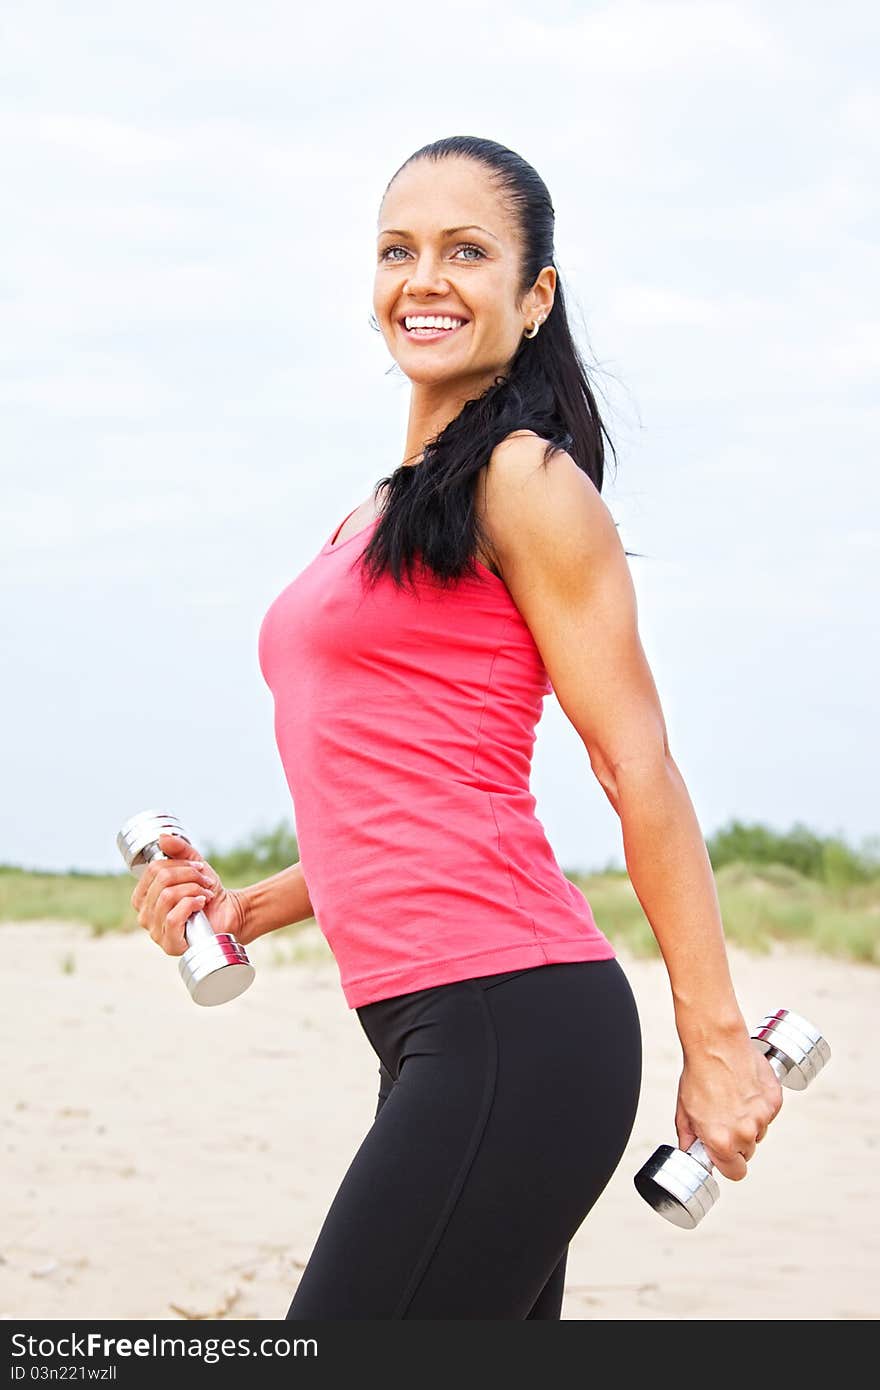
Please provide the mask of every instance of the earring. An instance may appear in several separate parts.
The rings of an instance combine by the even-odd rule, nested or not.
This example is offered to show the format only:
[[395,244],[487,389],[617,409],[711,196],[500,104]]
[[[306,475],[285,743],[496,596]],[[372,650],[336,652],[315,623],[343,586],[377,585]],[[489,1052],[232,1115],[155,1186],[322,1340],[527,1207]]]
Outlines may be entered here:
[[530,329],[524,331],[524,336],[530,339],[536,338],[540,325],[543,321],[543,318],[539,318],[535,323],[533,323]]

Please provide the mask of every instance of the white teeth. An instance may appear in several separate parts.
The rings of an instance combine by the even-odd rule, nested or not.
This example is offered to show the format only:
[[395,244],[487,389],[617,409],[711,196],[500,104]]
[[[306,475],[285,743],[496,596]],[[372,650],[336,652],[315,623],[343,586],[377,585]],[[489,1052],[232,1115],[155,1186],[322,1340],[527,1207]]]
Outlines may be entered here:
[[406,316],[405,325],[407,329],[418,328],[437,328],[452,329],[463,325],[465,321],[460,319],[446,316]]

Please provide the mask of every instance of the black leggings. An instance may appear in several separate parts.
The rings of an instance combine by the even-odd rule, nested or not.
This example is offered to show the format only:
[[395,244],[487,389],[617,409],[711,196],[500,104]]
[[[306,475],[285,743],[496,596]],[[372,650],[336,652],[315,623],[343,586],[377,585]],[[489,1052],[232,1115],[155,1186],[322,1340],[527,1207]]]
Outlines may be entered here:
[[295,1320],[370,1319],[560,1319],[568,1244],[619,1164],[635,1118],[641,1080],[641,1035],[635,999],[617,959],[539,966],[450,983],[377,1001],[357,1008],[357,1016],[379,1060],[380,1089],[376,1114],[331,1204],[285,1318]]

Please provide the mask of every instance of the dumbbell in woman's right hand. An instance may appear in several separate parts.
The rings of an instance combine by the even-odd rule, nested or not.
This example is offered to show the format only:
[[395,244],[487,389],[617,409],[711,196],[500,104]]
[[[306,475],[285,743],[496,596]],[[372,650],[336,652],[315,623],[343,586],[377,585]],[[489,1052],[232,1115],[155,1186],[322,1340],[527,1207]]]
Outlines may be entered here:
[[230,933],[244,946],[244,906],[237,891],[224,888],[218,874],[188,841],[172,834],[160,834],[157,845],[166,858],[155,860],[145,866],[131,897],[131,904],[137,914],[139,923],[166,954],[180,957],[189,949],[185,933],[186,923],[195,912],[202,910],[216,934]]
[[[695,1228],[719,1198],[720,1191],[713,1174],[713,1159],[698,1137],[685,1151],[667,1144],[660,1146],[634,1177],[636,1189],[649,1205],[669,1222],[685,1229]],[[782,1086],[803,1091],[826,1065],[832,1053],[828,1042],[813,1024],[791,1010],[781,1008],[765,1015],[750,1036],[767,1060]]]

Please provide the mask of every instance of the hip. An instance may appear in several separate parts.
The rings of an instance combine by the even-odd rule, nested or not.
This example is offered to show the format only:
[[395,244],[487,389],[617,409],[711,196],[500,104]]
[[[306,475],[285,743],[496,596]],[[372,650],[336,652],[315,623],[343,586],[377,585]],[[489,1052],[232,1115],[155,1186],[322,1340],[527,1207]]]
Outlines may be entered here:
[[355,1011],[387,1081],[398,1082],[409,1059],[420,1058],[419,1072],[427,1064],[439,1073],[471,1068],[489,1056],[493,1066],[546,1085],[579,1083],[600,1072],[625,1076],[637,1092],[641,1073],[641,1031],[636,1000],[625,971],[616,957],[545,964],[467,978],[393,996],[357,1007]]

